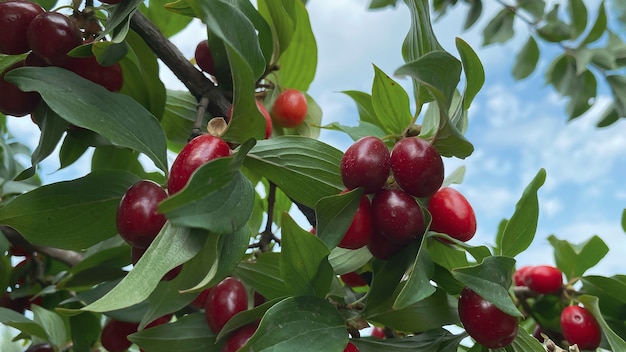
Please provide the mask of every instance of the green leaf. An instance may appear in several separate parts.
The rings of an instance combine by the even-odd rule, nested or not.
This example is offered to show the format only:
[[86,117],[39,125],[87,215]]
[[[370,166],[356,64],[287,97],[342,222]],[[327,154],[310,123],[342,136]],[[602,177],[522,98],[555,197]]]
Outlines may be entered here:
[[622,222],[622,228],[626,233],[626,208],[625,208],[622,213],[621,224]]
[[537,19],[541,19],[544,16],[545,6],[546,5],[544,0],[519,0],[517,1],[519,8],[527,12],[533,16]]
[[268,23],[271,28],[272,34],[274,38],[274,48],[272,56],[278,57],[283,52],[287,49],[292,42],[297,22],[294,18],[294,3],[280,0],[261,0],[259,3],[259,11]]
[[36,322],[27,318],[23,315],[15,311],[6,308],[0,307],[0,323],[14,328],[26,334],[40,338],[44,340],[49,339],[43,326]]
[[288,352],[299,351],[303,352],[338,351],[346,346],[348,337],[345,326],[345,322],[335,307],[324,299],[312,296],[287,298],[268,309],[262,319],[256,332],[246,344],[240,349],[257,351]]
[[604,110],[601,114],[599,120],[596,125],[596,127],[601,128],[606,127],[616,122],[620,119],[619,115],[617,111],[614,103],[612,102],[606,106]]
[[329,250],[323,242],[315,236],[299,227],[291,217],[285,213],[282,220],[281,243],[281,257],[279,266],[281,275],[286,287],[292,295],[316,295],[323,297],[327,294],[332,280],[334,276],[332,268],[328,261]]
[[467,16],[463,26],[464,30],[467,30],[471,28],[478,20],[479,19],[483,9],[482,0],[473,0],[471,1],[470,2],[470,8],[467,14]]
[[405,90],[395,81],[374,65],[375,75],[372,87],[372,105],[377,119],[376,124],[389,134],[401,134],[410,124],[412,117],[410,110],[409,97]]
[[45,329],[49,341],[58,348],[65,346],[68,337],[63,319],[56,313],[45,309],[36,305],[32,305],[31,310],[33,311],[34,321]]
[[335,273],[340,275],[354,271],[363,266],[373,257],[366,246],[356,250],[345,249],[340,247],[336,247],[330,251],[329,261]]
[[87,312],[69,317],[69,323],[73,347],[74,351],[89,351],[92,346],[97,342],[100,336],[102,327],[101,324],[100,315]]
[[390,352],[412,352],[416,351],[425,352],[437,352],[456,351],[461,340],[467,336],[464,334],[454,335],[442,328],[425,331],[422,333],[407,337],[392,339],[366,338],[352,339],[351,341],[358,347],[360,352],[377,352],[381,351]]
[[551,234],[547,239],[554,248],[554,254],[556,265],[565,275],[568,281],[583,275],[585,271],[595,266],[608,253],[609,249],[602,239],[595,235],[585,242],[577,245],[572,244],[565,240],[560,240]]
[[351,225],[363,194],[362,189],[358,189],[342,194],[325,197],[319,200],[316,205],[316,233],[318,238],[324,242],[329,249],[336,247],[340,242],[348,229]]
[[[162,126],[169,142],[177,144],[180,150],[187,143],[197,115],[197,101],[188,91],[178,91],[168,90],[167,95],[165,109],[161,123]],[[206,112],[201,125],[205,127],[211,116]]]
[[516,337],[511,346],[514,352],[545,352],[546,350],[542,344],[534,337],[525,330],[520,328],[517,333]]
[[[18,196],[0,209],[0,223],[13,227],[30,242],[37,245],[76,250],[84,249],[117,234],[115,216],[119,200],[129,187],[140,179],[129,173],[117,170],[98,171],[76,180],[60,182],[40,187],[32,191]],[[89,235],[85,236],[85,229],[89,229]]]
[[[56,67],[26,67],[14,70],[4,77],[25,91],[38,91],[51,109],[67,121],[77,126],[97,132],[117,146],[126,147],[142,152],[152,159],[156,166],[162,170],[167,171],[166,143],[164,133],[155,117],[141,106],[133,99],[123,94],[111,93],[103,87],[87,80],[69,71]],[[63,86],[57,83],[64,82]]]
[[626,350],[626,342],[609,327],[603,316],[598,304],[598,298],[593,296],[588,295],[584,295],[579,297],[579,301],[584,305],[586,309],[590,311],[596,319],[602,329],[603,334],[611,347],[611,351],[619,351]]
[[617,75],[610,75],[605,77],[607,82],[611,89],[614,99],[615,108],[619,115],[622,117],[626,116],[626,77]]
[[575,39],[583,33],[587,25],[587,9],[585,4],[583,0],[568,0],[568,12],[570,17],[571,23],[571,39]]
[[575,86],[575,81],[577,76],[576,71],[576,63],[573,57],[563,54],[554,59],[546,72],[546,82],[551,83],[560,94],[568,95]]
[[525,189],[521,197],[516,204],[515,211],[507,223],[503,233],[499,240],[498,245],[501,255],[513,257],[527,249],[533,241],[537,227],[539,211],[539,206],[537,196],[538,189],[545,183],[546,173],[544,169],[540,169],[537,174]]
[[338,123],[334,122],[328,125],[322,126],[326,129],[340,131],[346,133],[354,142],[364,137],[369,136],[375,136],[382,139],[387,135],[379,126],[366,122],[360,121],[358,126],[345,126]]
[[461,58],[461,61],[465,75],[466,81],[466,86],[463,95],[463,105],[462,103],[463,110],[468,110],[473,100],[483,86],[485,79],[484,69],[478,56],[472,48],[466,42],[459,38],[456,38],[456,46]]
[[38,147],[32,152],[31,161],[33,166],[37,164],[53,153],[66,130],[69,124],[44,104],[39,104],[37,108],[33,114],[36,115],[41,132]]
[[343,153],[337,149],[320,141],[304,137],[292,136],[282,136],[258,142],[247,156],[243,166],[275,183],[288,196],[294,200],[306,206],[313,208],[319,199],[328,196],[337,194],[344,189],[341,179],[339,167]]
[[605,316],[621,320],[626,319],[626,297],[624,297],[623,293],[626,288],[626,283],[623,282],[614,277],[592,276],[586,276],[581,279],[585,293],[591,295],[598,297],[599,308],[603,311]]
[[597,82],[593,73],[589,70],[585,70],[581,75],[577,77],[575,86],[571,92],[571,98],[567,105],[566,112],[567,110],[569,121],[580,116],[587,111],[588,111],[591,106],[591,102],[595,100],[597,92]]
[[145,3],[141,3],[139,9],[159,30],[165,37],[170,37],[178,33],[186,27],[191,22],[191,18],[180,15],[174,15],[163,6],[171,1],[167,0],[150,0],[147,7]]
[[528,40],[524,46],[518,54],[513,68],[513,75],[516,80],[520,80],[525,78],[529,76],[535,69],[539,60],[539,48],[533,36],[529,36]]
[[599,5],[596,19],[591,29],[587,34],[585,38],[581,43],[580,46],[584,46],[584,45],[592,43],[596,41],[602,37],[607,27],[607,17],[606,13],[604,0],[602,0]]
[[209,328],[203,313],[194,313],[178,318],[175,322],[157,326],[150,329],[140,331],[128,336],[128,339],[135,343],[140,347],[148,351],[161,352],[169,352],[173,351],[182,352],[218,352],[222,348],[216,344],[216,336]]
[[430,282],[431,279],[434,273],[434,265],[428,251],[425,247],[426,235],[422,239],[422,243],[404,286],[397,296],[393,305],[393,309],[404,309],[426,298],[435,293],[436,289]]
[[65,168],[69,166],[75,162],[86,152],[89,147],[86,143],[84,143],[78,138],[72,134],[68,133],[65,137],[60,148],[59,153],[59,161],[60,165],[59,169]]
[[280,269],[281,253],[276,253],[268,252],[257,256],[255,262],[250,262],[244,261],[240,262],[234,272],[234,275],[238,277],[247,285],[251,287],[269,300],[281,297],[286,296],[288,291],[286,290],[284,282],[281,275]]
[[559,20],[553,22],[549,22],[542,26],[537,29],[537,34],[543,39],[549,42],[558,43],[569,39],[573,36],[571,28],[565,23]]
[[507,8],[503,8],[494,18],[492,18],[483,31],[483,46],[495,43],[504,43],[512,38],[514,34],[514,30],[513,26],[515,17],[515,13],[511,10]]
[[372,104],[372,96],[367,93],[359,91],[342,91],[341,93],[348,95],[349,97],[353,99],[357,107],[360,122],[366,122],[373,125],[377,125],[378,120]]
[[145,300],[155,288],[162,278],[167,272],[191,259],[202,247],[207,235],[204,231],[193,229],[176,227],[167,222],[150,246],[130,272],[122,280],[119,284],[98,300],[81,309],[96,312],[107,312],[132,306]]
[[507,314],[517,317],[523,316],[512,301],[507,289],[511,286],[511,276],[514,270],[515,264],[515,260],[509,257],[495,256],[484,258],[482,263],[474,266],[463,268],[459,268],[452,270],[453,276],[472,290]]

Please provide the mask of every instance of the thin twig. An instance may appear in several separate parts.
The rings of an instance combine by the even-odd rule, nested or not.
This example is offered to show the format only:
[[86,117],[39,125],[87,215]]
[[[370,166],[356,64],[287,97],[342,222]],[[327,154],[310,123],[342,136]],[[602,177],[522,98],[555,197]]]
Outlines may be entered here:
[[0,226],[0,230],[13,245],[17,245],[30,252],[37,252],[45,255],[62,262],[71,267],[79,263],[83,259],[83,255],[74,251],[55,248],[40,246],[32,244],[29,242],[15,230],[6,226]]

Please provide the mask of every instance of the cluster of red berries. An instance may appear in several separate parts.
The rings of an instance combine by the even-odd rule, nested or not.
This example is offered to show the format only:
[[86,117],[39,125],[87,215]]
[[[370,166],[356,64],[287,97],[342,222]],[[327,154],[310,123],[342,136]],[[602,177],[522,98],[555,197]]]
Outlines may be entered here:
[[114,92],[119,91],[123,83],[122,67],[118,63],[108,66],[103,66],[98,63],[94,56],[84,57],[71,57],[66,54],[76,47],[83,44],[83,33],[75,21],[71,18],[63,14],[55,12],[47,12],[37,4],[24,0],[9,0],[0,4],[0,53],[10,55],[18,55],[30,52],[26,59],[18,62],[3,71],[0,75],[0,111],[4,114],[21,117],[33,112],[42,98],[35,92],[24,92],[4,79],[5,74],[14,69],[26,66],[58,66],[69,70]]
[[[447,234],[461,241],[466,241],[472,238],[476,230],[476,219],[472,208],[463,195],[451,188],[443,187],[444,169],[442,158],[433,145],[421,138],[411,137],[400,140],[390,151],[383,141],[376,137],[370,136],[359,139],[347,149],[341,161],[341,171],[342,181],[348,190],[362,187],[365,194],[362,198],[352,223],[339,244],[341,248],[356,249],[367,245],[373,256],[379,259],[389,259],[413,241],[421,239],[426,230],[426,219],[418,198],[428,202],[427,208],[432,218],[430,230]],[[367,194],[373,194],[371,202]],[[390,173],[394,181],[390,183]]]
[[[131,347],[132,343],[128,338],[128,336],[138,331],[139,323],[135,322],[129,322],[113,319],[109,319],[101,331],[100,340],[101,344],[108,352],[122,352],[126,351]],[[170,322],[173,315],[172,314],[168,314],[159,318],[146,325],[145,329],[147,329]]]

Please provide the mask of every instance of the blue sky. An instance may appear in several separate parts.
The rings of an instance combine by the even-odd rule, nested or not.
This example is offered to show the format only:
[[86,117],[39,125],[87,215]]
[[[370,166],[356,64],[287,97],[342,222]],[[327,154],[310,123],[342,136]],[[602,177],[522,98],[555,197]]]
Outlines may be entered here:
[[[506,45],[480,46],[485,20],[501,8],[493,2],[486,1],[483,19],[472,31],[461,32],[465,12],[453,8],[446,17],[435,23],[435,31],[442,45],[455,56],[454,38],[459,35],[476,50],[486,69],[486,83],[470,109],[470,125],[466,136],[475,146],[475,153],[465,160],[449,159],[445,160],[447,173],[462,165],[467,168],[464,183],[458,186],[474,207],[478,222],[478,234],[469,242],[477,245],[493,243],[498,222],[513,213],[515,203],[526,185],[542,166],[547,172],[547,182],[539,191],[540,217],[536,240],[530,250],[518,257],[520,264],[553,264],[552,250],[546,240],[550,233],[578,244],[596,233],[610,245],[612,251],[593,272],[606,275],[621,272],[621,246],[625,235],[620,226],[621,211],[626,207],[626,188],[623,181],[626,174],[626,123],[622,121],[606,129],[595,129],[598,113],[608,100],[605,88],[598,97],[596,108],[574,122],[567,123],[564,109],[566,101],[544,84],[543,72],[559,49],[544,47],[539,68],[532,76],[521,82],[514,81],[510,73],[517,52],[526,40],[528,28],[520,22],[516,27],[518,35]],[[308,7],[319,50],[317,75],[309,93],[324,110],[323,124],[338,121],[345,125],[356,125],[358,116],[352,100],[339,92],[345,90],[371,91],[374,64],[390,75],[403,63],[399,48],[409,27],[409,12],[401,1],[396,9],[366,11],[365,0],[310,0]],[[71,179],[87,172],[88,161],[85,157],[76,167],[54,173],[59,164],[55,157],[51,157],[42,164],[46,180]],[[196,44],[205,36],[204,28],[198,22],[172,39],[186,56],[191,57]],[[26,119],[11,119],[10,128],[34,148],[39,134],[32,124]],[[323,132],[321,139],[343,150],[350,145],[351,140],[339,132]],[[184,87],[164,68],[162,77],[168,87],[176,89]],[[591,5],[589,17],[594,18],[595,1],[588,1]],[[397,78],[407,88],[409,81]]]

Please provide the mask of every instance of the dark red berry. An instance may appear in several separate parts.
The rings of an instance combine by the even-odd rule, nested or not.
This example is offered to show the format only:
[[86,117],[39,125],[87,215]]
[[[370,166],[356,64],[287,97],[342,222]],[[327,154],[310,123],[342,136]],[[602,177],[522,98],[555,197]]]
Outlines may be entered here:
[[147,248],[158,234],[166,221],[166,217],[162,214],[158,213],[157,209],[160,202],[167,198],[167,194],[159,184],[149,180],[142,180],[131,186],[122,197],[118,206],[116,223],[118,231],[121,237],[134,247]]
[[80,30],[74,20],[63,14],[55,12],[45,12],[36,16],[32,21],[28,28],[27,33],[28,43],[33,52],[45,59],[48,63],[59,66],[65,65],[69,59],[67,53],[76,47],[82,44],[82,35]]
[[430,230],[436,232],[447,234],[451,237],[463,242],[470,240],[474,235],[476,231],[476,218],[473,209],[465,197],[453,188],[445,187],[437,191],[430,199],[428,205],[428,210],[432,216],[432,220]]
[[195,138],[186,145],[180,152],[172,164],[168,181],[168,191],[171,196],[181,190],[187,183],[193,172],[202,165],[210,161],[219,157],[225,157],[231,155],[231,150],[227,143],[217,137],[208,134],[204,134]]
[[[348,249],[356,249],[366,246],[374,230],[373,227],[371,205],[368,197],[364,195],[361,198],[360,202],[351,224],[338,245],[340,247]],[[341,193],[347,192],[345,191]]]
[[367,286],[368,284],[360,275],[355,272],[351,272],[344,274],[340,275],[341,280],[348,286],[353,287],[358,287]]
[[511,344],[517,335],[518,327],[518,322],[517,318],[505,313],[473,291],[466,287],[461,292],[458,304],[458,309],[460,320],[467,333],[477,342],[486,347],[493,349],[505,347]]
[[341,161],[341,170],[342,180],[345,186],[349,189],[353,189],[359,187],[363,187],[366,194],[375,193],[383,187],[388,179],[390,167],[390,153],[383,141],[376,137],[371,136],[361,138],[349,147],[344,154]]
[[269,113],[263,104],[258,100],[256,100],[256,104],[259,110],[262,114],[266,122],[265,135],[265,139],[267,139],[271,137],[273,128],[271,127],[273,126],[271,117]]
[[202,309],[206,306],[206,301],[211,290],[211,288],[207,288],[200,292],[200,293],[190,304],[198,308]]
[[391,154],[391,167],[395,180],[402,189],[408,193],[416,197],[429,197],[435,193],[441,186],[444,178],[444,166],[441,156],[433,146],[422,138],[413,137],[400,140],[393,148]]
[[140,323],[126,322],[110,319],[105,325],[101,332],[100,341],[103,347],[110,352],[124,352],[132,345],[132,341],[128,340],[127,336],[136,332]]
[[228,338],[222,348],[220,352],[234,352],[238,351],[241,347],[245,345],[250,338],[254,335],[258,326],[255,322],[244,326],[234,331]]
[[380,232],[390,240],[400,244],[405,244],[416,238],[421,238],[425,231],[426,227],[423,211],[415,199],[405,192],[398,189],[384,189],[376,193],[372,201],[372,211],[375,229]]
[[6,73],[12,70],[20,67],[24,67],[24,61],[21,61],[8,68],[0,74],[0,110],[3,114],[18,117],[24,116],[33,112],[41,100],[41,96],[36,92],[23,92],[16,86],[6,81],[5,78]]
[[230,319],[235,315],[240,312],[247,310],[248,306],[248,301],[246,289],[238,279],[231,277],[227,277],[214,287],[211,291],[206,301],[205,310],[206,321],[213,332],[217,334]]
[[525,286],[524,278],[529,269],[533,267],[531,266],[522,266],[514,272],[513,277],[513,284],[516,286]]
[[595,318],[588,310],[583,307],[577,306],[568,306],[562,311],[560,321],[563,336],[570,345],[577,344],[580,350],[595,350],[599,347],[601,340],[601,330]]
[[539,266],[534,266],[530,268],[525,272],[524,279],[525,286],[536,292],[545,294],[559,291],[562,286],[562,272],[557,268],[545,265],[541,265]]
[[116,92],[120,91],[123,85],[123,74],[121,66],[119,63],[115,63],[109,66],[103,66],[99,64],[95,56],[88,56],[90,57],[72,58],[67,63],[66,68],[84,78],[102,86],[112,92]]
[[294,89],[286,89],[279,94],[272,107],[270,114],[274,123],[278,126],[288,128],[294,128],[300,125],[305,120],[308,108],[306,97],[301,91]]
[[54,352],[54,350],[52,346],[50,344],[46,343],[40,343],[38,344],[34,344],[29,347],[25,352]]
[[342,352],[358,352],[360,351],[356,345],[355,345],[351,342],[349,342],[344,349],[344,351]]
[[371,336],[374,337],[382,339],[386,338],[384,330],[382,327],[374,326],[371,331]]
[[266,303],[267,299],[262,295],[259,292],[255,291],[253,297],[253,303],[254,307],[256,307],[265,303]]
[[390,240],[385,236],[378,231],[374,231],[370,238],[370,242],[366,245],[371,254],[376,258],[382,260],[387,260],[391,258],[405,248],[405,245],[394,242]]
[[16,55],[25,53],[30,50],[26,34],[29,25],[36,16],[44,12],[43,8],[37,4],[29,1],[11,1],[0,2],[0,53],[10,55]]
[[216,73],[214,61],[210,49],[208,45],[208,40],[204,40],[197,44],[195,51],[195,60],[197,65],[204,71],[212,75]]
[[161,325],[166,324],[170,322],[173,315],[173,314],[170,313],[160,317],[154,320],[145,326],[145,329],[147,329]]

